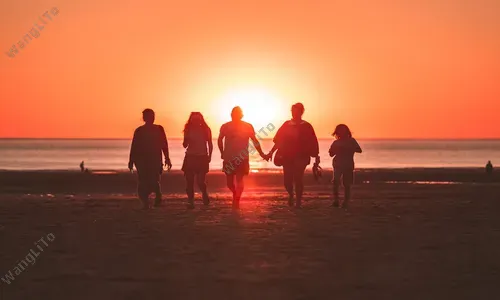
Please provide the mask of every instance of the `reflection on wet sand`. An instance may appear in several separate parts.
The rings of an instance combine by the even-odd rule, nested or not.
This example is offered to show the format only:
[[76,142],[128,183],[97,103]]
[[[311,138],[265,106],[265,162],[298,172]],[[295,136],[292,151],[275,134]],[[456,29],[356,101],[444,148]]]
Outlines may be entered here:
[[[464,184],[463,182],[459,182],[441,181],[385,181],[380,183],[393,184],[408,184],[427,185],[447,185]],[[372,182],[369,181],[363,181],[364,184],[368,184]]]

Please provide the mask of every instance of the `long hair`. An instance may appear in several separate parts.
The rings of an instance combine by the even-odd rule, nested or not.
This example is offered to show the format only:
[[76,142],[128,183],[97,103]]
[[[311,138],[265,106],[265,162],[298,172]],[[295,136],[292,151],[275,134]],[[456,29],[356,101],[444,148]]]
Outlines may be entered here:
[[352,134],[348,126],[344,124],[340,124],[336,126],[335,130],[332,134],[332,136],[336,137],[336,139],[351,138],[352,138]]
[[[191,112],[191,113],[188,120],[185,125],[183,131],[185,135],[190,129],[199,125],[202,129],[204,129],[208,136],[209,129],[210,130],[203,116],[200,112]],[[197,124],[193,122],[193,117],[195,116],[199,116],[200,118],[200,122],[201,123]]]

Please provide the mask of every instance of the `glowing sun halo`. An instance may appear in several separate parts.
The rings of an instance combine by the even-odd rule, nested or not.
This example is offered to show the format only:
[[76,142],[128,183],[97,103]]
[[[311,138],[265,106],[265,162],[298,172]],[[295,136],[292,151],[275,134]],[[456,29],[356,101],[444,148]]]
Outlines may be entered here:
[[236,106],[240,106],[242,108],[244,115],[243,120],[244,120],[252,124],[256,130],[271,123],[272,123],[276,126],[282,125],[276,123],[283,119],[286,112],[284,109],[283,103],[276,97],[268,91],[264,89],[239,89],[237,90],[230,90],[222,97],[217,107],[219,116],[222,121],[229,121],[231,109]]

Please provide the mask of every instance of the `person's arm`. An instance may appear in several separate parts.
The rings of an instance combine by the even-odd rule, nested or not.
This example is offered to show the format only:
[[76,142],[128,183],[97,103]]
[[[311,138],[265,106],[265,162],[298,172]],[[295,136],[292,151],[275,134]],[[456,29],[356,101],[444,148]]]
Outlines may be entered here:
[[319,148],[319,143],[313,127],[309,123],[310,128],[311,138],[311,157],[315,157],[315,163],[318,164],[320,163]]
[[353,138],[353,139],[355,150],[354,149],[355,153],[362,153],[362,150],[357,141]]
[[187,135],[188,135],[186,131],[184,132],[183,141],[183,147],[186,148],[189,146],[188,138]]
[[224,159],[224,154],[223,156],[224,150],[224,145],[223,141],[225,137],[224,125],[222,125],[220,129],[220,131],[218,139],[218,147],[220,151],[221,155],[221,159]]
[[268,156],[271,157],[272,157],[273,154],[278,148],[277,144],[274,144],[271,150],[269,151]]
[[285,125],[288,122],[285,122],[278,130],[274,138],[273,139],[274,144],[272,148],[268,154],[267,154],[270,159],[276,150],[278,150],[280,144],[281,144],[283,137],[282,139],[284,129],[283,129]]
[[128,169],[132,171],[135,163],[136,156],[137,150],[138,139],[137,128],[134,132],[134,133],[131,145],[129,158]]
[[267,161],[269,159],[267,155],[263,152],[260,144],[257,138],[256,137],[255,131],[252,125],[250,125],[248,129],[248,132],[250,140],[252,141],[255,148],[258,152],[261,157]]
[[213,149],[212,134],[210,128],[208,128],[208,135],[207,139],[209,155],[208,154],[209,160],[210,163],[212,157]]
[[269,160],[268,155],[264,154],[264,152],[263,152],[260,144],[254,133],[250,138],[252,141],[255,148],[258,152],[261,157],[266,160]]
[[331,145],[329,149],[329,153],[330,157],[334,157],[336,154],[336,149],[335,140]]
[[163,148],[162,146],[162,151],[165,158],[165,164],[168,168],[169,171],[172,167],[172,166],[169,155],[169,151],[168,142],[164,128],[161,126],[160,125],[160,130],[162,142]]

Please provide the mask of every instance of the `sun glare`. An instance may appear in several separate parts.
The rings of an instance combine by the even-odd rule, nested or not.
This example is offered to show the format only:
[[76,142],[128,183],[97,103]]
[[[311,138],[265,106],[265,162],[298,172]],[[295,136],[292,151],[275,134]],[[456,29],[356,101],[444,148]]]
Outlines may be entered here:
[[229,91],[222,97],[217,108],[221,121],[225,122],[230,120],[230,113],[232,108],[239,105],[242,109],[244,114],[243,120],[249,122],[254,126],[255,130],[259,130],[259,128],[264,127],[271,123],[276,126],[281,126],[280,122],[286,118],[283,102],[270,92],[264,89],[240,89]]

